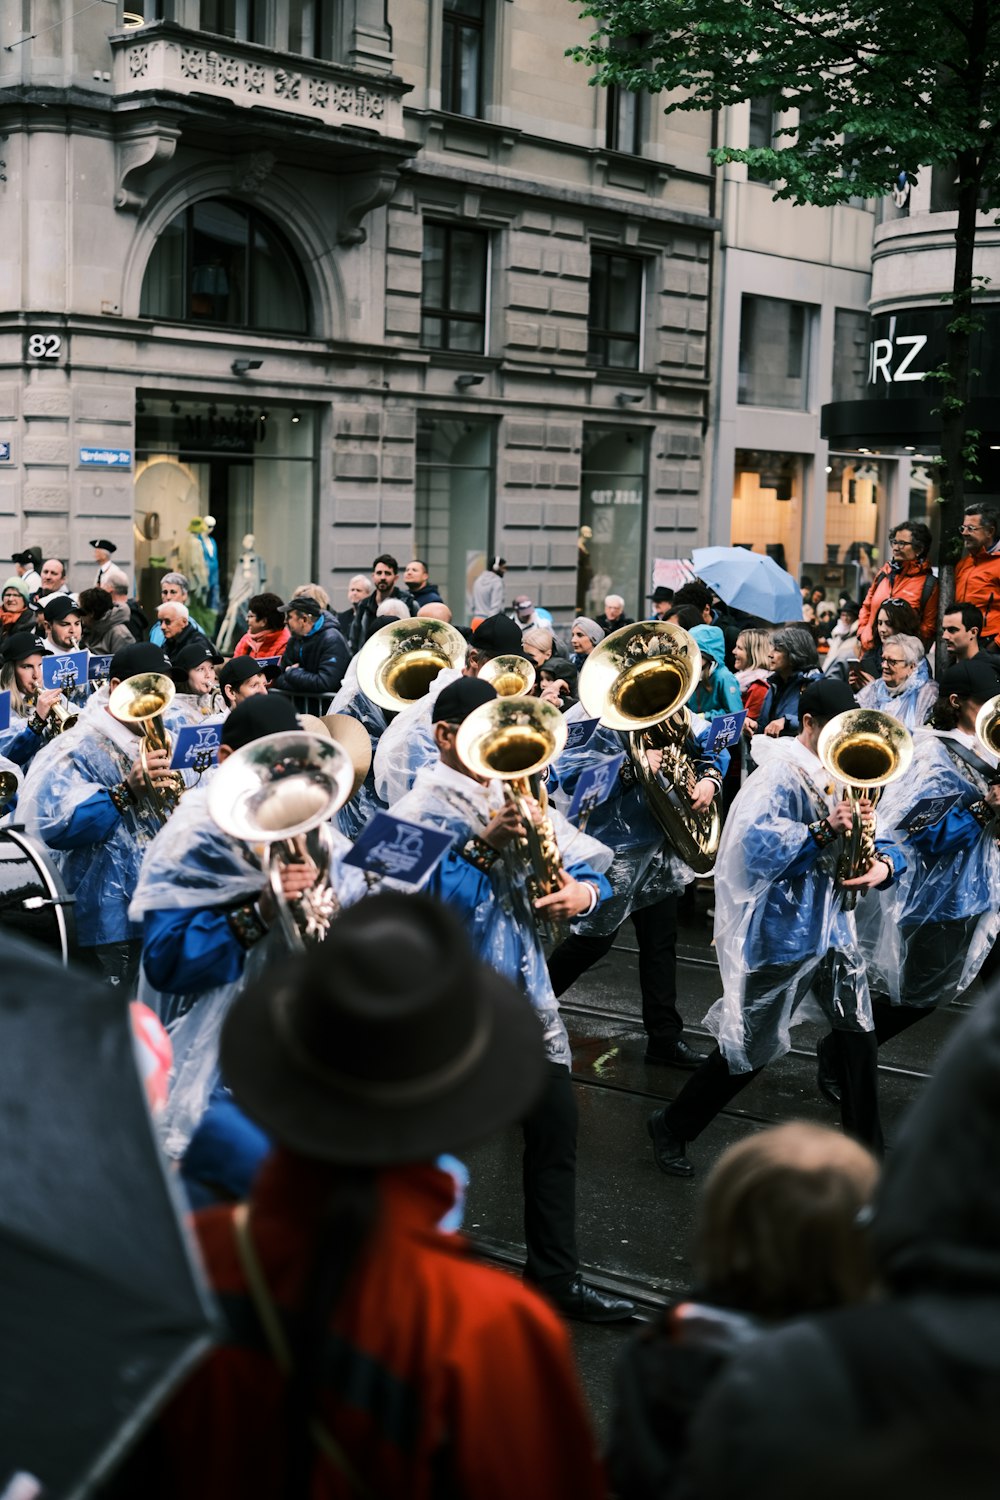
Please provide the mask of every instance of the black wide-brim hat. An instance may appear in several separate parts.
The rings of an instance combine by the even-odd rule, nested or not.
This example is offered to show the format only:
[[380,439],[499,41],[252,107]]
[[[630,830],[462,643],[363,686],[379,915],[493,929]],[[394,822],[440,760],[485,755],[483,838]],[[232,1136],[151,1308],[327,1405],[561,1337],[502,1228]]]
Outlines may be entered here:
[[371,1167],[433,1159],[442,1152],[458,1150],[525,1116],[542,1089],[546,1066],[541,1027],[526,995],[475,957],[460,921],[448,908],[426,896],[384,892],[359,902],[336,918],[325,942],[271,969],[235,1000],[225,1021],[220,1042],[221,1075],[242,1108],[277,1140],[302,1155],[325,1161]]
[[88,543],[92,548],[104,550],[110,554],[114,554],[117,550],[116,545],[110,541],[105,539],[94,539]]

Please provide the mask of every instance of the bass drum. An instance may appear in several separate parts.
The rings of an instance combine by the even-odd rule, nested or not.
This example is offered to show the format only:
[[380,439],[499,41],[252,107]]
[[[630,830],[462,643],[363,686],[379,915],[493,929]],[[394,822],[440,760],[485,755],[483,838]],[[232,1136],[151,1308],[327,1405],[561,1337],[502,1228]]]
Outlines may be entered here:
[[38,843],[19,830],[4,827],[0,832],[0,927],[47,949],[67,964],[76,947],[72,903],[48,852]]

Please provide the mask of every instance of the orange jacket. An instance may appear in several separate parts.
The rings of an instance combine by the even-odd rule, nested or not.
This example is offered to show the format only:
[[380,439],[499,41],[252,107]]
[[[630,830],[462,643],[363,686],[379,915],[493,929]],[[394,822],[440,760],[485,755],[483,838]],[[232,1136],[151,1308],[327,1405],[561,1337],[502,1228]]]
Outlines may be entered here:
[[981,639],[991,639],[1000,634],[1000,550],[988,551],[982,549],[971,555],[965,554],[955,563],[955,603],[970,603],[980,609],[984,617]]
[[[607,1493],[564,1326],[544,1301],[508,1274],[476,1263],[462,1239],[435,1227],[453,1202],[453,1182],[436,1168],[417,1164],[379,1173],[379,1219],[330,1325],[317,1413],[363,1481],[366,1492],[385,1500],[430,1500],[431,1495],[454,1492],[468,1500],[527,1500],[531,1496],[599,1500]],[[234,1238],[232,1207],[205,1210],[194,1218],[205,1263],[227,1321],[220,1345],[195,1372],[160,1420],[160,1489],[145,1492],[197,1500],[219,1500],[223,1496],[280,1496],[283,1492],[285,1423],[282,1403],[286,1385],[263,1342]],[[251,1195],[249,1223],[253,1244],[275,1305],[287,1314],[298,1307],[336,1169],[279,1150],[264,1164]],[[310,1500],[347,1500],[356,1493],[327,1457],[316,1455]]]
[[905,562],[899,569],[890,563],[883,566],[873,580],[860,610],[858,625],[858,639],[867,652],[874,645],[875,623],[879,607],[888,598],[902,599],[914,608],[920,621],[920,639],[928,650],[934,639],[936,630],[939,587],[927,561]]

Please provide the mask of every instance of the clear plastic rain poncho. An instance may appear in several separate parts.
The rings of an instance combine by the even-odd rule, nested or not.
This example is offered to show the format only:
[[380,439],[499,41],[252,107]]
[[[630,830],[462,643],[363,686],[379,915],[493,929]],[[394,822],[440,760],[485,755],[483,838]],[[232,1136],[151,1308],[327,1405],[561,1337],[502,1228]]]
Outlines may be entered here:
[[[715,1037],[732,1073],[759,1069],[789,1050],[791,1025],[822,1013],[836,1030],[872,1031],[873,1021],[864,964],[859,954],[854,915],[844,911],[834,877],[843,842],[838,838],[821,850],[808,826],[831,812],[839,797],[817,758],[797,739],[775,739],[762,767],[748,779],[735,800],[725,824],[715,871],[715,940],[724,992],[704,1021]],[[899,852],[878,837],[875,845],[899,866]]]
[[[573,931],[594,936],[615,932],[634,910],[639,910],[685,888],[696,876],[674,851],[650,811],[641,785],[635,782],[626,787],[619,778],[609,797],[592,811],[587,822],[587,831],[612,849],[615,857],[607,875],[613,890],[612,898],[598,907],[595,912],[573,923]],[[567,806],[581,774],[600,761],[628,752],[628,735],[599,726],[590,741],[582,748],[564,751],[551,767],[559,788],[554,800],[563,809]],[[713,767],[722,775],[718,760],[702,755],[700,749],[710,729],[709,721],[691,714],[692,734],[687,747],[696,764]],[[579,703],[565,714],[567,725],[591,717]]]
[[929,718],[938,697],[939,689],[937,682],[930,680],[926,660],[921,660],[899,692],[892,692],[883,679],[879,678],[865,686],[857,695],[858,706],[886,713],[897,719],[911,732],[924,726]]
[[[199,788],[185,794],[179,807],[148,848],[129,915],[139,925],[148,912],[188,910],[192,913],[256,900],[263,891],[265,879],[260,861],[247,846],[223,833],[208,813],[208,788]],[[218,1043],[223,1021],[235,996],[271,963],[289,952],[277,922],[266,937],[249,950],[241,976],[234,982],[186,995],[167,995],[154,989],[142,972],[138,997],[162,1017],[179,1017],[168,1026],[174,1052],[168,1103],[158,1123],[168,1155],[182,1156],[218,1082]],[[352,846],[331,827],[335,850],[328,877],[343,907],[354,903],[367,892],[363,872],[341,863]]]
[[26,772],[37,754],[45,742],[44,738],[28,728],[28,720],[11,710],[9,728],[0,732],[0,757],[14,761],[22,772]]
[[365,780],[355,796],[339,810],[335,820],[340,832],[353,841],[376,812],[385,810],[386,805],[375,791],[374,758],[381,738],[391,720],[385,711],[359,689],[357,677],[357,656],[349,665],[343,682],[329,709],[330,714],[341,713],[354,718],[363,725],[369,735],[372,751],[372,764],[369,768]]
[[[972,738],[925,729],[914,732],[914,757],[906,776],[886,787],[878,807],[880,826],[902,849],[907,865],[898,882],[875,898],[871,896],[859,905],[858,931],[873,994],[887,996],[893,1004],[924,1007],[950,1003],[971,984],[1000,932],[1000,825],[981,826],[968,807],[985,795],[994,765],[986,761],[981,747],[972,747]],[[976,755],[979,768],[964,760],[959,750]],[[929,799],[944,799],[938,806],[918,807]]]
[[[105,686],[88,701],[76,727],[42,748],[32,761],[18,804],[18,817],[28,833],[48,848],[70,895],[75,896],[74,914],[78,940],[83,947],[123,941],[140,936],[128,919],[128,908],[137,882],[143,854],[160,827],[159,819],[142,808],[130,807],[116,817],[109,833],[98,841],[71,848],[64,847],[75,812],[102,791],[115,787],[127,777],[139,753],[140,738],[105,711],[109,691]],[[164,723],[175,734],[180,724],[168,713]]]
[[[453,857],[449,868],[448,856],[432,875],[428,888],[464,913],[473,943],[481,959],[521,987],[530,998],[542,1025],[549,1060],[570,1067],[571,1056],[566,1029],[549,979],[544,951],[537,936],[524,878],[525,866],[511,849],[494,862],[488,874],[480,874],[462,860]],[[502,783],[495,780],[484,785],[436,760],[418,772],[413,789],[389,810],[394,816],[449,832],[457,848],[479,833],[503,805]],[[596,839],[574,828],[554,807],[549,810],[564,866],[570,873],[582,864],[603,875],[611,866],[612,852]],[[483,894],[481,881],[489,881],[489,894]],[[470,894],[478,887],[478,901]]]
[[376,793],[384,805],[390,807],[409,791],[419,770],[438,759],[432,723],[433,706],[439,692],[447,685],[464,675],[461,669],[445,667],[431,683],[429,692],[397,715],[381,737],[374,759],[374,784]]

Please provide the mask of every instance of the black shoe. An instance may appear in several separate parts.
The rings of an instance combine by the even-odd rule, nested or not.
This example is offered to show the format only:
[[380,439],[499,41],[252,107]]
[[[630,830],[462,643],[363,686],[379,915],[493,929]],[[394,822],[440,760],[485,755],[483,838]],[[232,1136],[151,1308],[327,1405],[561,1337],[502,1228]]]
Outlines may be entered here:
[[628,1320],[636,1312],[634,1303],[624,1298],[605,1293],[585,1283],[578,1274],[566,1289],[558,1294],[551,1292],[545,1293],[564,1317],[590,1323],[607,1323]]
[[694,1173],[694,1168],[685,1155],[685,1143],[671,1132],[666,1123],[664,1110],[659,1110],[652,1113],[647,1120],[647,1129],[653,1144],[655,1161],[660,1170],[669,1175],[684,1177],[691,1177]]
[[648,1065],[669,1066],[689,1070],[696,1069],[705,1059],[705,1055],[696,1051],[681,1038],[673,1042],[647,1046],[643,1061]]
[[831,1033],[820,1040],[817,1046],[817,1087],[822,1096],[835,1107],[841,1107],[842,1093],[835,1039]]

